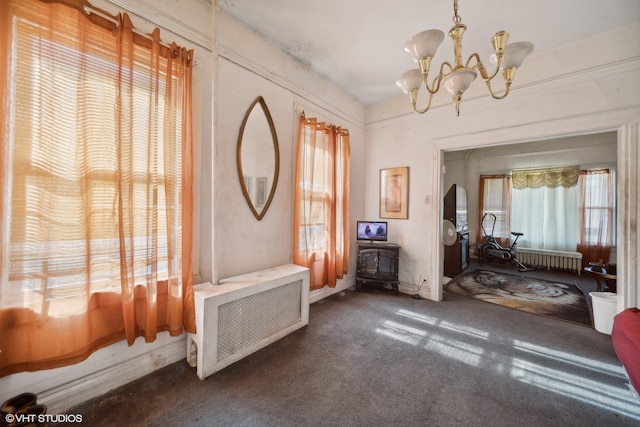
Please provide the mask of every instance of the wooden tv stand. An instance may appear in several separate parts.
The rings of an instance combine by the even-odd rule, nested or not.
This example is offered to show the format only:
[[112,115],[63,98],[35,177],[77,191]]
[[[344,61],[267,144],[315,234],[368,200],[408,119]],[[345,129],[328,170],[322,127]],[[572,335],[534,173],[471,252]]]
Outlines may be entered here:
[[400,245],[393,243],[359,241],[356,243],[357,247],[356,292],[365,286],[371,286],[384,289],[390,289],[386,286],[390,285],[393,292],[397,295],[399,294],[398,285],[399,253]]

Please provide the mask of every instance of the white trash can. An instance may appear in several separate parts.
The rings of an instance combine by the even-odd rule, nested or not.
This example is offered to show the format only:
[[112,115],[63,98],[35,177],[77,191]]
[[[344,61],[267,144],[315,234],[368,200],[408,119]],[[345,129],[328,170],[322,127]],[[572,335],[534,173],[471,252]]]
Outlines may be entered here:
[[599,332],[610,335],[612,331],[614,317],[617,311],[617,294],[610,292],[590,292],[589,294],[592,300],[593,314],[595,329]]

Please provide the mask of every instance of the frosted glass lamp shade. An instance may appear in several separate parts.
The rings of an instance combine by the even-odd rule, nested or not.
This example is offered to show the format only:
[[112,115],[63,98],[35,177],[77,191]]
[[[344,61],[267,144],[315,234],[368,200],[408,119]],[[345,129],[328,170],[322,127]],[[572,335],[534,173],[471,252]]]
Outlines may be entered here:
[[504,50],[503,57],[503,62],[501,68],[504,69],[513,68],[511,67],[517,68],[521,65],[526,57],[532,52],[534,45],[529,42],[516,42],[507,45]]
[[470,85],[475,79],[477,75],[476,71],[470,68],[462,68],[452,72],[443,80],[443,84],[447,91],[452,95],[460,94],[467,90]]
[[421,32],[415,35],[406,42],[404,50],[411,55],[414,61],[418,62],[422,59],[428,57],[433,58],[439,46],[442,42],[444,38],[444,34],[441,30],[433,29]]
[[423,80],[422,72],[418,69],[413,69],[403,73],[400,77],[396,82],[396,85],[406,93],[409,94],[413,90],[417,90],[421,87]]

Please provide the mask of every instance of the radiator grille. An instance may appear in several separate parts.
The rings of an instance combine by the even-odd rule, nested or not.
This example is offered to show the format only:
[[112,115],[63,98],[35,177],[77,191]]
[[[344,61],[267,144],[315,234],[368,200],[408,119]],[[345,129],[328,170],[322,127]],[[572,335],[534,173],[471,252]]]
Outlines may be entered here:
[[302,279],[284,285],[220,305],[218,321],[218,337],[217,360],[220,361],[244,349],[252,346],[295,324],[301,320],[301,303]]
[[578,252],[569,252],[539,249],[525,248],[517,248],[517,256],[520,262],[526,265],[545,267],[549,270],[550,268],[575,271],[580,275],[582,262],[582,254]]
[[309,269],[291,263],[223,279],[216,285],[208,282],[194,285],[194,299],[196,315],[196,333],[188,333],[187,348],[187,357],[191,366],[196,367],[198,378],[203,379],[262,348],[309,324],[309,290],[310,276]]

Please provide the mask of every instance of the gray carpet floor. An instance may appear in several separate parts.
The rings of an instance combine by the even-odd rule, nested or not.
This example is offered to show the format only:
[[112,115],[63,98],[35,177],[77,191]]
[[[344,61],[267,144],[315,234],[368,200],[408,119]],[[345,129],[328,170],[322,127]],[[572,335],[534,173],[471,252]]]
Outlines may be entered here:
[[346,291],[311,305],[309,325],[201,381],[187,362],[178,362],[70,410],[83,415],[84,424],[95,426],[133,425],[166,426],[557,426],[640,426],[640,400],[629,390],[624,372],[613,350],[610,337],[589,327],[530,314],[445,292],[443,302],[435,302],[370,290],[360,292]]

